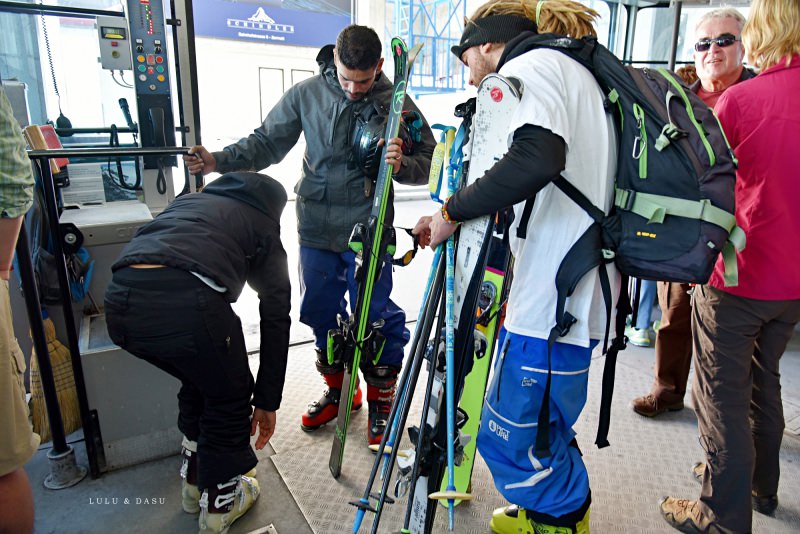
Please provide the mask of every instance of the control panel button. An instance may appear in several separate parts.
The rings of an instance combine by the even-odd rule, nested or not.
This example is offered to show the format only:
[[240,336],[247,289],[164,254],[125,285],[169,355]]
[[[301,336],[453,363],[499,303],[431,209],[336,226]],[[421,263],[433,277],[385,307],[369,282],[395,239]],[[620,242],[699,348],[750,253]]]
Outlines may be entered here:
[[143,82],[145,82],[147,80],[147,76],[144,74],[140,74],[139,76],[139,80]]
[[156,68],[156,71],[160,73],[164,73],[165,70],[163,66],[162,65],[158,65]]
[[155,62],[155,57],[152,55],[147,55],[147,64],[149,65],[153,65]]
[[160,74],[160,75],[157,76],[157,80],[160,82],[164,82],[165,80],[165,76]]
[[150,83],[149,88],[151,91],[155,91],[157,90],[157,86],[155,84],[151,84]]
[[164,59],[162,56],[156,56],[155,61],[160,64],[161,63],[163,63]]
[[142,63],[146,62],[145,61],[145,57],[142,55],[138,55],[137,58],[137,62]]
[[147,67],[144,65],[138,65],[138,70],[141,72],[145,72]]

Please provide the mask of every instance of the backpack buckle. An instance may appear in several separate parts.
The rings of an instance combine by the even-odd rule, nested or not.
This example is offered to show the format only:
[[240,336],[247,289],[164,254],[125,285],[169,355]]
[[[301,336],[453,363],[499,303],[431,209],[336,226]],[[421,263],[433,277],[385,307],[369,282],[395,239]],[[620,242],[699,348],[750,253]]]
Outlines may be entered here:
[[567,335],[572,325],[576,323],[577,319],[568,312],[565,312],[561,320],[557,322],[554,328],[558,331],[558,337],[562,337]]
[[628,190],[626,197],[624,210],[628,211],[632,211],[637,193],[637,192],[632,190]]

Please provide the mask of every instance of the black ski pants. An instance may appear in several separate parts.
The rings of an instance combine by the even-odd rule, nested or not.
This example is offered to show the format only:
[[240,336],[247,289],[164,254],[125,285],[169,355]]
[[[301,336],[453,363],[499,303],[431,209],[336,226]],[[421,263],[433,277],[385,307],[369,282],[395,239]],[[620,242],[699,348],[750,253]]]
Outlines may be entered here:
[[257,459],[250,445],[250,403],[254,382],[248,363],[241,323],[222,293],[213,290],[191,273],[166,267],[145,269],[127,267],[115,272],[105,297],[106,320],[110,337],[119,346],[180,380],[178,427],[187,438],[198,443],[198,485],[201,490],[246,472],[256,466]]

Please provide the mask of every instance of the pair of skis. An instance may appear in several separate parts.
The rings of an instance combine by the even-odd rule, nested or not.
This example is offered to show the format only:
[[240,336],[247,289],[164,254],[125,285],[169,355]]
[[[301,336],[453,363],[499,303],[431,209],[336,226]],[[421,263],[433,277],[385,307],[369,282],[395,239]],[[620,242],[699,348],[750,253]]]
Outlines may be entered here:
[[[382,325],[380,321],[373,324],[369,323],[369,311],[373,289],[383,267],[386,255],[394,245],[394,229],[385,227],[385,217],[391,189],[392,166],[385,162],[386,144],[382,153],[371,213],[367,223],[355,225],[350,241],[350,248],[360,256],[361,265],[357,265],[356,278],[358,285],[356,304],[350,317],[339,325],[341,330],[329,335],[328,352],[329,363],[333,363],[334,349],[331,339],[338,338],[342,343],[341,351],[344,362],[343,386],[347,384],[347,389],[341,393],[336,428],[329,461],[330,472],[335,479],[340,476],[354,393],[357,386],[360,361],[363,355],[378,358],[382,349],[380,329]],[[404,41],[396,37],[390,42],[394,61],[394,84],[385,136],[387,141],[398,136],[409,76],[414,61],[423,44],[418,44],[409,51]]]
[[[437,507],[431,504],[438,498],[448,501],[450,530],[453,526],[453,509],[459,497],[466,498],[474,459],[474,439],[470,450],[469,439],[463,432],[456,433],[455,400],[460,397],[470,417],[460,417],[461,424],[470,419],[474,427],[470,436],[476,435],[499,313],[500,300],[505,291],[499,278],[506,268],[508,253],[502,254],[501,264],[484,277],[484,269],[492,246],[493,218],[487,217],[461,224],[457,245],[441,245],[436,252],[412,346],[411,361],[404,369],[389,419],[391,425],[380,445],[364,496],[354,504],[359,508],[353,530],[357,533],[366,510],[375,513],[371,532],[376,533],[384,504],[394,502],[387,494],[391,470],[398,456],[398,436],[406,421],[422,360],[428,360],[429,371],[420,426],[408,430],[415,447],[400,466],[395,493],[397,497],[408,491],[408,502],[402,532],[431,533]],[[508,126],[519,99],[521,86],[498,75],[490,75],[480,84],[475,115],[467,117],[458,135],[463,140],[471,130],[469,171],[467,185],[481,176],[507,151],[506,136]],[[453,285],[451,314],[442,298],[443,248],[451,248],[456,251],[450,278]],[[491,324],[491,332],[475,334],[475,310],[482,295],[483,321]],[[446,158],[450,175],[458,181],[465,171],[458,158],[458,141],[454,158]],[[477,373],[466,394],[469,398],[461,396],[466,376],[474,365]],[[381,462],[383,483],[377,496],[370,493]],[[428,342],[437,309],[438,319],[433,340]],[[443,322],[449,322],[443,343],[439,334]],[[441,483],[444,491],[431,494],[429,488],[439,488]],[[442,417],[442,407],[447,407],[447,417]],[[370,497],[378,500],[374,508],[370,503]],[[436,174],[437,165],[434,161],[431,174]],[[508,242],[500,241],[501,252]],[[443,144],[452,146],[452,139]]]

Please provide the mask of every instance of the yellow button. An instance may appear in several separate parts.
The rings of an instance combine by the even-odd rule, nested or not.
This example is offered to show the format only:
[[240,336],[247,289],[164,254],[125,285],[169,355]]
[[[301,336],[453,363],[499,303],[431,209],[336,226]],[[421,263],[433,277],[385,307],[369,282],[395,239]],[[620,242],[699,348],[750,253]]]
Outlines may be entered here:
[[143,63],[145,61],[145,57],[142,55],[138,55],[137,57],[137,61],[141,63]]
[[165,76],[163,75],[158,75],[157,77],[158,81],[163,82],[165,81]]

